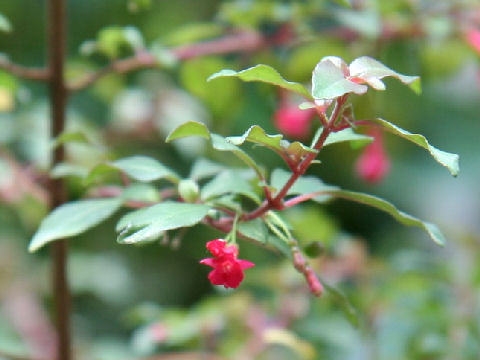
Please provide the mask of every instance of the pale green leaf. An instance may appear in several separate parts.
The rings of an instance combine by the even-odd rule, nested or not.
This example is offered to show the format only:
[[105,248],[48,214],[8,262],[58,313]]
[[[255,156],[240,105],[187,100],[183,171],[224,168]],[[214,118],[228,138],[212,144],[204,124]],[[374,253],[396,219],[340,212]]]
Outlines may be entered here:
[[228,170],[220,173],[203,187],[201,191],[201,199],[208,200],[212,198],[227,194],[241,194],[248,197],[257,203],[261,202],[258,196],[249,182],[240,171]]
[[76,132],[64,132],[57,137],[52,143],[52,147],[56,147],[64,144],[73,142],[87,144],[90,142],[88,138],[83,132],[79,131],[74,131]]
[[421,93],[421,87],[420,78],[417,76],[409,76],[400,74],[389,68],[380,62],[370,57],[363,56],[354,60],[349,67],[351,77],[356,77],[364,80],[377,90],[385,90],[385,85],[379,80],[385,77],[393,77],[398,79],[403,83],[408,85],[417,93]]
[[312,94],[315,99],[334,99],[339,97],[348,93],[364,94],[369,88],[365,85],[358,84],[346,79],[346,78],[342,70],[329,60],[319,61],[313,72],[312,79]]
[[52,168],[50,172],[50,176],[53,178],[60,178],[68,176],[76,176],[82,178],[83,178],[87,176],[89,172],[86,168],[82,166],[69,163],[61,162],[63,163],[59,163]]
[[[327,138],[324,143],[324,146],[326,146],[343,142],[351,142],[353,146],[358,147],[365,145],[373,141],[372,137],[361,134],[356,133],[350,128],[349,128],[336,132],[332,132]],[[312,143],[316,143],[317,140],[324,128],[319,128],[316,133],[312,142]]]
[[[289,190],[287,195],[302,195],[314,193],[318,192],[322,192],[333,189],[336,189],[336,187],[328,185],[324,183],[318,178],[314,176],[300,176],[294,184]],[[270,182],[272,187],[273,187],[278,191],[286,184],[291,175],[291,173],[283,169],[275,169],[272,173]],[[318,202],[324,202],[331,198],[330,196],[322,194],[311,199]]]
[[155,159],[144,156],[130,156],[132,157],[123,158],[109,163],[109,165],[126,173],[130,177],[136,180],[144,182],[149,182],[161,179],[167,179],[172,182],[177,183],[180,179],[178,175]]
[[287,243],[274,234],[270,233],[267,226],[263,220],[259,218],[246,222],[241,222],[237,225],[237,229],[239,233],[247,238],[252,239],[261,243],[267,246],[272,247],[287,257],[291,257],[291,250]]
[[241,149],[223,137],[217,134],[210,133],[207,127],[202,123],[191,121],[181,125],[172,131],[167,137],[166,142],[169,142],[176,139],[193,136],[199,136],[209,140],[214,149],[220,151],[227,151],[231,152],[256,172],[262,178],[262,171],[251,157]]
[[200,158],[194,162],[189,177],[196,180],[200,180],[206,178],[216,175],[227,168],[225,166],[204,158]]
[[227,69],[222,70],[210,76],[207,81],[222,77],[237,77],[242,80],[247,82],[256,81],[263,82],[275,85],[297,93],[308,99],[312,98],[308,91],[302,84],[285,80],[275,69],[267,65],[260,64],[242,71],[238,71]]
[[435,242],[440,245],[445,245],[445,239],[443,235],[436,225],[423,221],[399,210],[392,204],[380,198],[367,194],[337,189],[332,189],[330,190],[321,190],[321,192],[335,197],[342,198],[365,204],[376,208],[389,214],[399,222],[407,226],[416,226],[426,231],[432,239]]
[[[207,214],[211,207],[206,205],[185,203],[169,202],[164,202],[150,207],[131,212],[120,219],[117,225],[117,231],[121,232],[119,238],[119,242],[127,244],[131,244],[145,241],[149,241],[160,236],[166,231],[174,229],[193,226],[201,221]],[[122,236],[122,232],[129,232],[127,236]],[[128,231],[133,230],[133,232]]]
[[113,199],[101,199],[83,200],[67,203],[53,210],[42,222],[39,228],[31,240],[29,247],[29,252],[34,252],[46,244],[54,240],[63,239],[77,235],[90,229],[114,214],[122,206],[122,200],[115,198]]
[[10,22],[4,15],[0,13],[0,31],[9,32],[12,30],[12,27]]
[[168,143],[174,140],[187,137],[194,136],[198,136],[202,137],[206,139],[210,139],[210,132],[205,124],[199,122],[193,121],[189,121],[182,124],[173,130],[167,137],[165,141]]
[[161,198],[159,191],[153,185],[146,183],[133,183],[124,189],[122,194],[122,198],[127,201],[153,202],[160,202]]
[[259,125],[253,125],[241,136],[225,138],[230,142],[236,145],[241,145],[246,141],[267,147],[280,154],[294,155],[300,157],[313,153],[317,153],[317,151],[308,147],[297,141],[291,143],[288,141],[283,139],[283,135],[268,135]]
[[423,148],[426,149],[437,162],[446,167],[453,176],[457,176],[459,172],[459,156],[456,154],[447,152],[440,150],[429,144],[427,140],[423,135],[417,134],[413,134],[385,120],[379,118],[371,121],[381,126],[386,129],[390,132],[396,135],[406,139]]

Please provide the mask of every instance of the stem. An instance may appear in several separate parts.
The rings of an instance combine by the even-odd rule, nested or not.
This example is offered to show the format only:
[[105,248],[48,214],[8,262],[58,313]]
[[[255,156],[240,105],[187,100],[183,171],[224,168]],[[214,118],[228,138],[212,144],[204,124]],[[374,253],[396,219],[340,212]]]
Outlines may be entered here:
[[5,70],[10,73],[21,78],[38,81],[49,81],[49,73],[47,69],[41,68],[31,68],[22,66],[11,62],[5,57],[0,57],[0,69]]
[[[239,52],[251,52],[261,49],[266,46],[288,43],[292,40],[292,36],[287,36],[279,38],[274,37],[266,37],[255,31],[247,30],[239,30],[222,38],[189,45],[185,45],[173,48],[169,51],[177,61],[186,60],[202,56],[225,54]],[[68,85],[69,92],[78,91],[87,88],[101,78],[111,73],[123,74],[140,69],[151,68],[161,66],[154,55],[146,51],[141,51],[129,58],[116,60],[105,67],[95,72],[90,73]]]
[[[51,132],[51,137],[55,138],[63,132],[65,124],[65,112],[67,100],[67,92],[63,75],[65,59],[66,26],[65,5],[65,0],[50,0],[48,4],[48,49],[50,80]],[[52,243],[54,304],[56,310],[57,344],[57,360],[71,360],[70,320],[70,294],[67,279],[67,254],[68,250],[66,239]],[[50,207],[53,209],[66,202],[66,194],[63,180],[50,178],[48,185],[51,200]],[[53,155],[52,167],[64,161],[64,146],[60,145],[55,148]]]

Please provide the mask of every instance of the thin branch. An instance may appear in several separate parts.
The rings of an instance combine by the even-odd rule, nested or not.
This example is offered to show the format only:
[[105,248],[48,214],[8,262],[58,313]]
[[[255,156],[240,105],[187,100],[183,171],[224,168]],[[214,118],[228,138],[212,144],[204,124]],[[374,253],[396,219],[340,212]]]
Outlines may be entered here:
[[[292,41],[290,36],[280,36],[266,37],[255,31],[249,30],[242,30],[215,40],[207,41],[195,44],[180,46],[170,50],[170,54],[178,61],[209,55],[213,55],[226,54],[240,52],[250,52],[258,50],[266,46],[282,44]],[[116,60],[98,71],[90,73],[68,85],[68,90],[71,92],[82,90],[90,86],[103,77],[111,73],[123,74],[142,69],[159,67],[161,66],[153,54],[146,51],[141,51],[129,58]]]
[[0,59],[0,68],[18,77],[30,80],[39,81],[48,81],[50,77],[49,72],[46,68],[32,68],[19,65],[9,61],[7,58],[2,56]]

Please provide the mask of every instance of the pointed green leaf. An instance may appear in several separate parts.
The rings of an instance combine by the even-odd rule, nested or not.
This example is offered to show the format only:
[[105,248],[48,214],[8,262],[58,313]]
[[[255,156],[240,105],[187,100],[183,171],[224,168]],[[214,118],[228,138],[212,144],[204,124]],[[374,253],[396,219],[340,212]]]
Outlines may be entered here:
[[201,221],[207,214],[211,207],[205,205],[197,204],[170,202],[164,202],[150,207],[131,212],[120,219],[117,225],[117,231],[122,232],[126,232],[133,229],[133,233],[129,233],[127,237],[120,234],[119,242],[129,244],[152,240],[152,238],[158,238],[163,232],[174,229],[193,226]]
[[129,201],[152,202],[160,202],[161,198],[159,191],[153,185],[146,183],[133,183],[124,189],[122,195],[122,199]]
[[191,136],[199,136],[209,140],[214,149],[220,151],[227,151],[231,152],[256,172],[262,178],[262,171],[251,157],[241,149],[218,134],[210,133],[207,127],[202,123],[191,121],[181,125],[171,132],[165,141],[169,142],[173,140]]
[[222,77],[237,77],[242,80],[247,82],[256,81],[263,82],[275,85],[297,93],[309,99],[313,98],[302,84],[285,80],[275,69],[267,65],[260,64],[253,67],[238,72],[234,70],[226,69],[220,71],[210,76],[207,81]]
[[297,141],[291,143],[288,141],[283,139],[283,135],[268,135],[259,125],[253,125],[241,136],[225,138],[230,142],[236,145],[241,145],[246,141],[267,147],[280,154],[294,155],[298,157],[306,156],[311,153],[318,153],[315,149],[310,148]]
[[338,289],[326,283],[325,281],[321,280],[322,284],[329,294],[333,299],[340,307],[346,316],[349,321],[353,326],[358,327],[360,323],[360,318],[357,310],[353,306],[345,294]]
[[333,189],[331,190],[321,190],[321,192],[335,197],[342,198],[365,204],[376,208],[389,214],[399,222],[407,226],[416,226],[426,231],[432,239],[435,242],[440,245],[445,245],[445,239],[443,235],[436,225],[423,221],[399,210],[392,204],[380,198],[367,194],[337,189]]
[[187,137],[194,136],[198,136],[202,137],[206,139],[210,139],[210,132],[205,124],[198,122],[194,121],[190,121],[182,124],[173,130],[167,137],[165,141],[168,143],[174,140]]
[[201,198],[205,200],[231,193],[232,194],[241,194],[248,197],[257,203],[261,202],[258,196],[254,191],[247,179],[238,171],[227,170],[219,174],[204,186],[201,191]]
[[87,144],[90,142],[88,138],[83,132],[79,131],[74,131],[76,132],[64,132],[55,139],[52,143],[52,147],[54,148],[60,145],[61,145],[72,142]]
[[82,166],[69,163],[61,162],[63,163],[59,163],[53,167],[50,171],[50,176],[53,178],[60,178],[70,176],[76,176],[82,178],[86,177],[88,174],[88,169]]
[[358,84],[346,79],[346,78],[342,70],[329,60],[319,61],[313,72],[312,81],[312,94],[315,99],[334,99],[345,94],[353,92],[360,95],[365,93],[369,88],[365,85]]
[[[361,134],[356,133],[350,128],[349,128],[336,132],[332,132],[327,138],[324,144],[326,146],[338,143],[345,142],[352,142],[353,147],[359,147],[367,144],[373,141],[372,137]],[[317,131],[312,142],[313,144],[316,143],[324,128],[320,127]]]
[[195,180],[199,180],[213,176],[227,169],[224,165],[223,165],[204,158],[199,158],[201,159],[196,160],[192,167],[189,177]]
[[267,226],[263,220],[259,218],[246,222],[241,222],[237,225],[237,229],[239,233],[248,238],[259,242],[270,247],[274,248],[287,257],[291,257],[291,250],[287,243],[274,234],[270,233]]
[[403,83],[408,85],[417,93],[421,93],[421,87],[420,78],[417,76],[409,76],[400,74],[389,68],[380,62],[368,56],[363,56],[354,60],[349,67],[351,77],[356,77],[364,80],[375,89],[380,90],[385,90],[385,86],[380,79],[387,77],[394,77],[398,79]]
[[31,240],[29,247],[29,252],[34,252],[49,242],[74,236],[84,232],[98,224],[114,214],[120,208],[122,203],[121,199],[113,198],[115,199],[100,199],[84,200],[67,203],[53,210],[42,222],[39,228]]
[[178,183],[180,177],[168,168],[155,159],[144,156],[130,156],[132,157],[123,158],[109,163],[109,165],[124,172],[133,179],[144,182],[149,182],[161,179],[167,179],[172,182]]
[[453,176],[457,176],[459,172],[459,156],[456,154],[447,152],[440,150],[429,144],[427,140],[423,135],[417,134],[413,134],[385,120],[379,118],[371,121],[381,126],[386,129],[390,132],[398,136],[402,137],[427,150],[436,161],[442,165],[446,167]]
[[[297,180],[292,187],[288,191],[287,195],[302,195],[309,194],[317,192],[323,192],[329,190],[336,189],[336,187],[328,185],[324,183],[318,178],[314,176],[300,176]],[[271,185],[278,191],[283,187],[290,177],[291,173],[283,169],[275,169],[271,175]],[[324,202],[331,198],[330,196],[321,194],[311,199],[318,202]]]

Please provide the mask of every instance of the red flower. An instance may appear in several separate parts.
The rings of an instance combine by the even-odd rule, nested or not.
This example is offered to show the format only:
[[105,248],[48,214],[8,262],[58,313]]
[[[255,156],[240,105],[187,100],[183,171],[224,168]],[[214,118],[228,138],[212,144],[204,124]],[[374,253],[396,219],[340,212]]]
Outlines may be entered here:
[[222,285],[226,288],[237,288],[243,279],[244,277],[243,270],[253,267],[255,264],[245,260],[237,259],[238,253],[238,248],[234,245],[227,246],[225,240],[220,239],[207,242],[206,247],[213,256],[213,258],[207,258],[200,261],[200,263],[214,268],[209,274],[208,277],[211,283],[215,285]]
[[480,29],[477,29],[473,28],[469,30],[468,30],[466,34],[466,40],[474,50],[480,54]]
[[387,174],[390,168],[390,161],[388,156],[383,147],[382,135],[381,131],[375,129],[368,134],[373,137],[374,141],[367,146],[356,162],[356,171],[360,178],[368,182],[373,183],[381,181]]
[[310,120],[315,112],[314,109],[301,110],[295,105],[284,105],[277,109],[274,115],[274,122],[276,127],[283,133],[288,136],[295,138],[304,138],[309,135],[310,125]]

